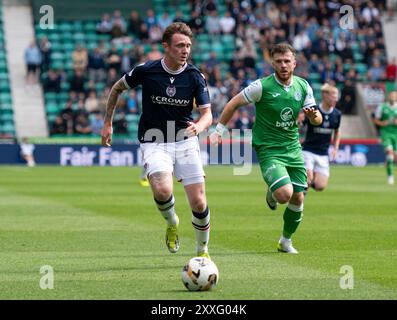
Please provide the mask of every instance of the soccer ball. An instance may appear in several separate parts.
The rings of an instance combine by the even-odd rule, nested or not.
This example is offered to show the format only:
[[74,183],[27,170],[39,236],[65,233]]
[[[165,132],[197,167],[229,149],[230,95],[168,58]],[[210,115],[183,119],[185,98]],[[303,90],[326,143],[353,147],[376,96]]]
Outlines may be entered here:
[[182,281],[186,288],[190,291],[206,291],[210,290],[215,287],[218,281],[219,277],[219,272],[217,267],[214,262],[207,258],[203,257],[195,257],[190,259],[187,263],[183,268],[181,275]]

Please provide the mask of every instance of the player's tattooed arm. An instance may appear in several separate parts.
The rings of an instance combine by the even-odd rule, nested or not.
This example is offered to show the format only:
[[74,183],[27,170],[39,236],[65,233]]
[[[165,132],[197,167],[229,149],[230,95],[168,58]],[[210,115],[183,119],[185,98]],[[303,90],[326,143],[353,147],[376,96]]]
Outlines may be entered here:
[[124,83],[123,79],[121,79],[115,83],[110,92],[107,103],[106,112],[104,120],[104,124],[101,131],[101,141],[102,145],[106,147],[110,147],[111,145],[113,131],[112,127],[112,123],[115,109],[116,108],[119,95],[125,90],[128,89]]
[[112,123],[119,96],[124,90],[128,89],[125,84],[123,80],[124,79],[121,79],[115,83],[112,88],[109,95],[107,103],[106,112],[104,120],[105,123],[110,124]]

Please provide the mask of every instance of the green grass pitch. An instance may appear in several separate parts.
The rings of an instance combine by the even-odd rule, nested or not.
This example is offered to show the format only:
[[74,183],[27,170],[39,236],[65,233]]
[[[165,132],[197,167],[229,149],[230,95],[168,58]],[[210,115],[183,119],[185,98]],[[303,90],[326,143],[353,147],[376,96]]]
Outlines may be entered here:
[[[164,243],[165,225],[153,202],[150,189],[138,186],[139,168],[90,167],[86,168],[56,167],[0,167],[0,299],[243,299],[397,299],[397,205],[397,186],[387,186],[384,167],[332,167],[330,185],[324,193],[310,192],[305,202],[304,219],[294,238],[294,244],[301,254],[294,256],[276,253],[276,244],[281,231],[284,206],[280,206],[276,212],[270,211],[265,204],[265,185],[256,166],[249,176],[233,176],[232,167],[213,166],[207,168],[207,196],[211,212],[211,232],[210,253],[220,271],[220,280],[214,291],[197,293],[186,291],[180,279],[180,272],[185,262],[195,255],[194,232],[190,222],[191,216],[181,184],[175,182],[176,209],[181,221],[180,228],[181,250],[176,254],[169,254]],[[54,289],[40,289],[40,267],[50,265],[54,271]],[[341,289],[342,266],[352,266],[354,273],[354,289]]]

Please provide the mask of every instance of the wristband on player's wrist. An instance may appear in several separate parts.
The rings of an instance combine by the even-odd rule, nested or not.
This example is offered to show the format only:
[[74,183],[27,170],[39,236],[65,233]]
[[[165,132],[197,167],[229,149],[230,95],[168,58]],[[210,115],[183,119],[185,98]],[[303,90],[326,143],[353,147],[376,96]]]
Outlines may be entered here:
[[228,130],[227,126],[224,125],[220,123],[217,124],[215,129],[218,134],[218,135],[222,136],[224,132]]

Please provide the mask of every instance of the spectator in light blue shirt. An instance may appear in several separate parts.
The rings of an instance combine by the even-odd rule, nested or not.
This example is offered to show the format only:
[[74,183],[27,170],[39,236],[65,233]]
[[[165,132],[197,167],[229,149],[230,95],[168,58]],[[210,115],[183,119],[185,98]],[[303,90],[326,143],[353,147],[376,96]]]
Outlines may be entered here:
[[38,81],[38,72],[40,68],[42,61],[42,55],[35,41],[33,40],[29,46],[25,51],[25,63],[27,67],[27,71],[26,78],[27,84],[36,84]]

